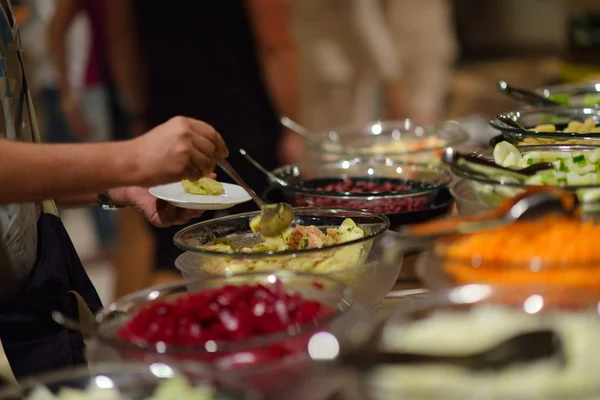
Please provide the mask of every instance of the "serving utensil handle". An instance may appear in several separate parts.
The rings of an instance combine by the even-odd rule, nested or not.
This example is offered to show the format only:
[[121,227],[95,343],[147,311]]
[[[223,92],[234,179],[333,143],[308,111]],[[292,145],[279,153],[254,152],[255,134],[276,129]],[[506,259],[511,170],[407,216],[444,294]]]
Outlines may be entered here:
[[217,154],[216,160],[219,167],[224,171],[239,185],[250,195],[255,202],[261,209],[265,204],[260,197],[256,194],[239,174],[235,170],[228,161],[221,156]]

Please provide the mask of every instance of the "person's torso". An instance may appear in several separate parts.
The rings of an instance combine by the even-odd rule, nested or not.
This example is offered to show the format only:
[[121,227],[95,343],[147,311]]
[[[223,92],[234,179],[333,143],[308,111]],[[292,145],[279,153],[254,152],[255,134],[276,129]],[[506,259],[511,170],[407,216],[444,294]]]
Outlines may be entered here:
[[[26,119],[26,111],[24,89],[23,73],[18,54],[18,50],[20,45],[16,26],[12,21],[12,16],[6,14],[7,7],[0,7],[0,97],[2,109],[0,113],[0,139],[27,141],[33,141],[32,133]],[[5,250],[10,265],[0,265],[0,268],[10,268],[19,280],[25,278],[33,266],[36,258],[37,246],[37,232],[36,225],[40,210],[39,206],[33,203],[0,205],[0,237]]]
[[176,85],[201,84],[208,90],[224,86],[231,87],[253,85],[260,85],[260,70],[256,55],[255,43],[244,0],[233,0],[213,2],[174,0],[167,2],[160,0],[136,0],[136,18],[143,51],[148,62],[147,66],[153,83],[166,83]]
[[244,146],[264,154],[263,160],[270,164],[274,163],[276,146],[281,133],[277,116],[261,71],[255,40],[245,0],[233,0],[209,2],[200,1],[174,0],[167,3],[161,0],[137,0],[135,16],[144,59],[144,65],[148,72],[150,112],[152,126],[176,115],[183,115],[203,120],[215,126],[232,148]]

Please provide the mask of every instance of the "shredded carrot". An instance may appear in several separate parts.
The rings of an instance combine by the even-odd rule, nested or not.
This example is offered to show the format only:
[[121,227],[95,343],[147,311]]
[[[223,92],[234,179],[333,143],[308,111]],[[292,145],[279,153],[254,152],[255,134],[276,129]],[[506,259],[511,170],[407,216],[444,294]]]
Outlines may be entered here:
[[539,220],[519,222],[506,227],[478,232],[455,240],[448,245],[438,244],[437,251],[443,255],[445,269],[459,283],[468,283],[477,282],[517,284],[542,283],[600,288],[600,224],[559,217],[547,217]]

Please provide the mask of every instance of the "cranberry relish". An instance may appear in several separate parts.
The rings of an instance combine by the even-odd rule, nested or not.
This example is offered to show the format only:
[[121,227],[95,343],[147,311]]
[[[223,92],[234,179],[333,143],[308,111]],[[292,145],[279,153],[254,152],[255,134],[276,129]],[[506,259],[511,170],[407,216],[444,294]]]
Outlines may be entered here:
[[168,345],[204,346],[208,341],[239,341],[283,331],[313,322],[320,318],[331,314],[333,310],[317,301],[305,299],[298,293],[287,293],[281,281],[271,285],[251,284],[229,285],[216,289],[212,289],[180,297],[172,301],[157,301],[142,309],[118,331],[119,338],[136,343],[155,343],[162,342]]
[[[385,194],[396,195],[419,188],[427,188],[427,185],[420,182],[387,178],[351,178],[346,180],[338,179],[315,179],[303,181],[296,186],[321,192],[342,195],[347,194],[370,195]],[[312,196],[308,194],[297,194],[296,199],[296,206],[305,206],[336,207],[368,210],[388,214],[422,210],[428,205],[427,197],[418,195],[410,197],[399,198],[363,200]]]

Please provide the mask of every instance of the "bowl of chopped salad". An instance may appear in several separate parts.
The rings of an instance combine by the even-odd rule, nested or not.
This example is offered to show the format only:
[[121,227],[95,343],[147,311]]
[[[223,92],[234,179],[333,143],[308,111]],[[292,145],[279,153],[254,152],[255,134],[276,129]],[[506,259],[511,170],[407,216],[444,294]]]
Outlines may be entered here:
[[505,118],[515,121],[524,129],[513,127],[496,118],[490,121],[490,125],[501,133],[505,139],[519,145],[544,145],[561,144],[600,145],[600,106],[591,107],[581,106],[557,106],[555,107],[528,107],[500,114]]
[[175,234],[174,243],[185,252],[176,260],[176,266],[182,273],[184,278],[282,270],[328,275],[349,285],[354,292],[356,299],[368,308],[375,307],[393,286],[399,274],[403,259],[396,234],[388,231],[389,221],[385,215],[365,210],[309,208],[295,208],[296,218],[291,227],[278,237],[258,237],[251,231],[250,222],[259,212],[253,212],[229,216],[199,223],[186,228]]
[[[477,156],[491,160],[497,164],[515,170],[513,171],[502,171],[472,163],[466,163],[462,166],[453,166],[452,170],[454,174],[465,180],[472,188],[478,201],[488,206],[494,207],[500,205],[505,199],[510,198],[533,186],[556,186],[575,193],[583,204],[583,210],[586,215],[594,218],[598,216],[600,211],[600,146],[582,145],[515,146],[509,142],[503,141],[496,144],[493,150],[473,154]],[[520,174],[518,170],[538,163],[553,163],[552,169],[538,171],[533,177]]]
[[146,364],[138,363],[109,363],[101,365],[66,369],[26,379],[20,382],[18,386],[9,386],[0,390],[0,400],[137,400],[141,399],[152,400],[192,399],[199,400],[255,400],[259,398],[256,394],[244,393],[228,393],[217,388],[210,383],[209,372],[197,365],[187,364],[172,365],[161,363]]

